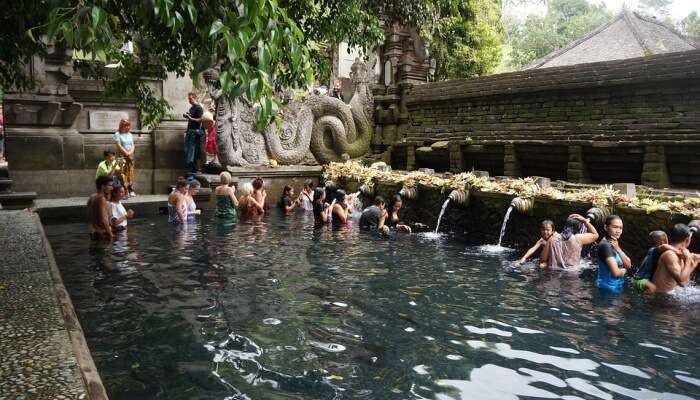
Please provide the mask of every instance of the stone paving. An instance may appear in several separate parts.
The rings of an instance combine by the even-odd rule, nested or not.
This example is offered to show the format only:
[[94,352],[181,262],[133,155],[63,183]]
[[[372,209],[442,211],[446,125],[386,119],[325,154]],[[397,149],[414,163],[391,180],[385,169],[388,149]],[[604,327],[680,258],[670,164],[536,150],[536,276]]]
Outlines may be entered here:
[[[0,399],[107,399],[86,346],[78,324],[72,319],[74,313],[65,293],[57,270],[51,254],[44,242],[45,238],[38,216],[34,213],[23,211],[0,211],[0,297]],[[84,382],[89,382],[91,390],[87,390]]]

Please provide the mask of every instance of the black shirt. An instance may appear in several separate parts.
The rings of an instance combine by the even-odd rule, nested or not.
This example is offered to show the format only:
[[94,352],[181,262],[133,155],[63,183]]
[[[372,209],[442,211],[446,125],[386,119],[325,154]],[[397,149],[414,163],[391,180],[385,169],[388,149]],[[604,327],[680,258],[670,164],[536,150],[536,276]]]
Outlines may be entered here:
[[597,250],[598,260],[604,263],[607,258],[611,257],[615,258],[616,252],[610,243],[605,238],[598,243]]
[[278,204],[281,209],[286,210],[286,207],[288,207],[292,205],[293,203],[289,196],[282,196]]
[[[192,118],[198,118],[198,119],[202,117],[204,112],[203,107],[198,103],[194,103],[191,107],[188,112]],[[188,123],[187,129],[201,129],[201,120],[200,122],[189,120]]]
[[370,206],[363,211],[359,223],[361,229],[375,229],[379,226],[380,209],[376,206]]

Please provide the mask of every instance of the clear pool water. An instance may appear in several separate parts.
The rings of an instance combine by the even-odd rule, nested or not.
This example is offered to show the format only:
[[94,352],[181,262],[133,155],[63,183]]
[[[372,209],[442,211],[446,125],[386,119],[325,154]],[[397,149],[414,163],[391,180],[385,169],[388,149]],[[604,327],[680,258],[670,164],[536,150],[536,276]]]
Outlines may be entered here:
[[287,218],[275,212],[261,221],[224,225],[210,216],[184,231],[169,225],[161,215],[131,222],[127,238],[106,247],[90,246],[84,224],[48,225],[46,229],[110,399],[555,399],[700,399],[700,309],[700,295],[696,288],[685,289],[670,299],[649,301],[627,289],[621,296],[605,296],[592,287],[593,271],[574,276],[512,265],[515,253],[471,248],[445,236],[404,235],[388,240],[357,232],[356,226],[341,230],[313,229],[311,216],[300,214]]

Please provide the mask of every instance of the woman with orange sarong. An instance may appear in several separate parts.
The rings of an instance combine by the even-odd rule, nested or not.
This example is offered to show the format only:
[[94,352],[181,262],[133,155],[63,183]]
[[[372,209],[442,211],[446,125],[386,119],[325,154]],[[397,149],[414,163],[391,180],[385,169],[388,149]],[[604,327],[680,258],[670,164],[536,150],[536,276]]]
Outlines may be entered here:
[[133,136],[130,132],[130,123],[128,119],[122,119],[119,124],[119,130],[113,134],[113,138],[116,143],[117,151],[116,151],[118,159],[123,159],[124,163],[121,167],[121,172],[123,184],[128,190],[128,194],[132,197],[136,195],[134,190],[135,172],[135,159],[134,161],[135,146]]

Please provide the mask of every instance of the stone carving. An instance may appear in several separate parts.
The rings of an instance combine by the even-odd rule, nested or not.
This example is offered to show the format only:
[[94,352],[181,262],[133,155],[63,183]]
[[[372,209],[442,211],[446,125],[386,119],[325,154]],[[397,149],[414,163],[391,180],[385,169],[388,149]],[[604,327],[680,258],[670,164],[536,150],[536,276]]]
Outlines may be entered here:
[[[310,150],[317,162],[322,164],[343,159],[343,154],[353,158],[363,157],[368,151],[373,131],[373,98],[368,86],[369,72],[366,64],[356,61],[352,67],[351,78],[355,86],[355,91],[349,105],[338,99],[326,96],[311,95],[301,102],[288,101],[280,111],[281,126],[270,124],[263,134],[255,131],[255,109],[239,100],[222,100],[217,102],[217,150],[219,161],[225,166],[251,166],[268,164],[271,159],[282,165],[300,164]],[[216,78],[217,72],[207,71],[207,80]],[[218,97],[218,93],[210,90],[211,97]]]

